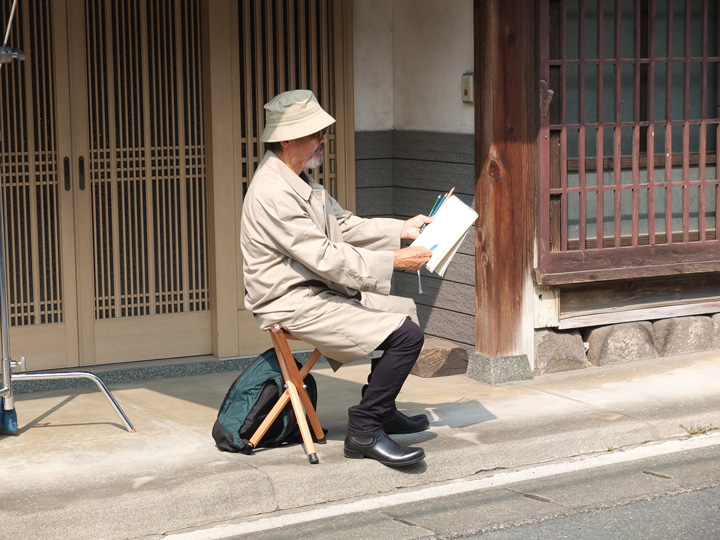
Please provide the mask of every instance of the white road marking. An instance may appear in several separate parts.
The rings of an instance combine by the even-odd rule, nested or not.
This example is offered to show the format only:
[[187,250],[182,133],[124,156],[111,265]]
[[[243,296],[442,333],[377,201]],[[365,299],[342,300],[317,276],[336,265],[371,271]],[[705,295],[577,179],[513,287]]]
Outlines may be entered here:
[[720,445],[720,433],[712,433],[707,435],[640,446],[631,449],[593,456],[586,459],[543,465],[532,468],[498,474],[480,479],[463,481],[411,491],[386,495],[345,503],[331,505],[311,510],[304,510],[279,516],[264,518],[249,522],[222,525],[210,528],[168,535],[164,538],[171,540],[220,540],[246,534],[305,523],[355,513],[370,511],[393,506],[438,498],[507,485],[529,480],[549,477],[557,475],[635,461],[685,451]]

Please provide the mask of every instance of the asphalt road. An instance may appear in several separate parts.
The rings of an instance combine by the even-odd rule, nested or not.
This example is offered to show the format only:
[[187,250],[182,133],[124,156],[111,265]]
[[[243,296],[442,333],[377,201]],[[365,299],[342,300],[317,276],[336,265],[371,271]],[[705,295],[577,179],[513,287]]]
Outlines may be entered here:
[[485,477],[333,505],[324,505],[299,512],[267,516],[254,521],[219,524],[215,527],[167,536],[173,540],[248,539],[292,540],[311,538],[318,540],[381,540],[484,538],[495,540],[546,540],[686,539],[695,540],[720,538],[720,436],[705,436],[619,451],[581,459],[542,465],[520,471],[500,471]]

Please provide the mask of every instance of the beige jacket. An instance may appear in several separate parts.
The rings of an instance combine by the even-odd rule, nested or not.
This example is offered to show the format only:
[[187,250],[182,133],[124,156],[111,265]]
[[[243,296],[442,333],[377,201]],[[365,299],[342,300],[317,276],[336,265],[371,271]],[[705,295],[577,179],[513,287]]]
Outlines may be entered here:
[[279,322],[297,337],[317,347],[327,357],[341,363],[347,363],[364,357],[371,352],[408,317],[417,320],[414,302],[406,298],[389,296],[394,260],[393,250],[400,248],[402,221],[388,218],[362,219],[345,210],[318,184],[310,179],[308,184],[271,152],[267,152],[253,178],[244,200],[241,228],[241,241],[245,287],[245,307],[254,313],[258,325],[264,330]]

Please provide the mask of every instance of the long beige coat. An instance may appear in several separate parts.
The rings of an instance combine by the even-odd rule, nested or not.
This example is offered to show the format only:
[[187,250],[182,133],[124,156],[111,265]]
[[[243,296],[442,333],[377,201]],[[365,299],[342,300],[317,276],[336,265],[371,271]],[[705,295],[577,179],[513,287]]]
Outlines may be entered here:
[[258,325],[264,330],[279,322],[297,337],[318,348],[328,358],[345,364],[367,356],[409,317],[417,321],[414,301],[406,298],[389,296],[394,259],[393,250],[400,248],[402,221],[388,218],[362,219],[343,209],[321,186],[310,179],[308,184],[271,152],[267,152],[251,183],[244,200],[241,229],[246,308],[254,313]]

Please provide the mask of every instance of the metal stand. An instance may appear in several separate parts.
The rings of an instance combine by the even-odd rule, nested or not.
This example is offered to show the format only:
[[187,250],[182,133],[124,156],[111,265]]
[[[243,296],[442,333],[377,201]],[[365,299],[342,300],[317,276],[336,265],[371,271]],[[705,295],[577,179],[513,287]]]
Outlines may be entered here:
[[85,372],[72,372],[50,373],[21,373],[12,375],[12,379],[19,380],[74,379],[84,378],[89,379],[96,383],[99,389],[105,396],[129,432],[135,432],[135,429],[102,380],[96,374]]
[[[13,375],[12,369],[18,365],[25,371],[25,357],[19,363],[13,361],[10,355],[9,332],[9,314],[7,293],[6,268],[6,254],[4,220],[4,208],[2,178],[2,172],[0,167],[0,330],[2,334],[2,387],[0,387],[0,433],[17,433],[17,417],[14,404],[14,398],[11,379],[23,380],[88,378],[94,381],[121,419],[128,431],[135,432],[134,428],[110,392],[100,378],[91,373],[83,372],[53,373],[22,373]],[[21,50],[8,48],[7,44],[17,3],[15,0],[12,7],[3,45],[0,49],[0,68],[14,59],[25,60],[25,54]],[[0,143],[3,136],[0,132]]]

